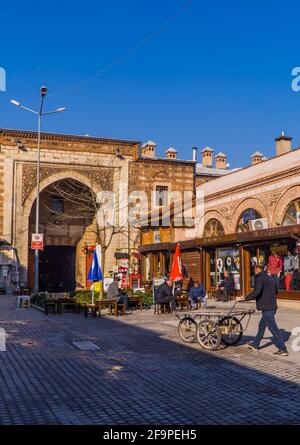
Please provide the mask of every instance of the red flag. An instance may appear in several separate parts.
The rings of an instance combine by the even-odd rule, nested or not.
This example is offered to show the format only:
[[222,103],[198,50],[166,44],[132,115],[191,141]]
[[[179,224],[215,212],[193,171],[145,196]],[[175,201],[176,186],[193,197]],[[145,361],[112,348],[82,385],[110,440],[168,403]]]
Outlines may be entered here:
[[173,281],[179,281],[183,280],[182,266],[181,262],[180,251],[180,247],[179,242],[176,247],[174,259],[172,265],[170,276],[170,279]]

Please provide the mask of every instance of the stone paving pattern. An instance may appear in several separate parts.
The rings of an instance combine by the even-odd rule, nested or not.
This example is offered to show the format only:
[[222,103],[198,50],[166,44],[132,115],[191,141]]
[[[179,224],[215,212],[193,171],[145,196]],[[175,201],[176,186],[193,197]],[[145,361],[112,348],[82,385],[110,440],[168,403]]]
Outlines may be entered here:
[[[0,296],[0,325],[8,334],[6,352],[0,352],[0,424],[217,424],[300,424],[300,365],[287,358],[278,358],[268,354],[251,352],[243,345],[208,353],[201,350],[198,345],[186,345],[178,338],[174,316],[154,316],[152,311],[137,311],[133,314],[116,319],[108,316],[93,319],[70,313],[46,316],[36,309],[16,309],[14,297]],[[81,351],[72,344],[77,341],[92,341],[100,348],[96,351]]]

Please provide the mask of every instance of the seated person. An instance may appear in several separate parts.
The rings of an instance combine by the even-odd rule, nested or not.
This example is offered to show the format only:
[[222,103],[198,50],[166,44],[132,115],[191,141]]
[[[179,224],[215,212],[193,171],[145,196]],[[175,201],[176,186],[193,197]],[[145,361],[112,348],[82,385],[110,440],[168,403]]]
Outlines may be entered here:
[[166,281],[156,288],[154,298],[155,303],[160,304],[167,303],[171,303],[171,312],[175,311],[176,307],[176,299],[172,292],[172,287],[173,283],[171,279],[168,278]]
[[175,298],[183,296],[182,295],[182,285],[183,285],[182,281],[179,281],[175,282],[174,290],[174,294]]
[[217,300],[220,301],[228,301],[228,298],[230,294],[235,293],[235,287],[234,278],[232,274],[227,270],[225,270],[224,273],[224,280],[223,280],[218,288],[217,293]]
[[293,276],[291,284],[291,289],[294,290],[300,290],[300,272],[296,269],[293,274]]
[[205,290],[203,286],[199,281],[200,280],[195,280],[193,286],[190,288],[189,293],[189,298],[191,306],[194,309],[196,307],[196,303],[200,301],[202,303],[206,304],[206,294]]
[[116,301],[121,304],[124,304],[126,313],[128,313],[128,297],[126,294],[122,294],[120,289],[119,288],[119,284],[120,278],[115,276],[114,280],[109,286],[107,293],[107,300],[110,301]]

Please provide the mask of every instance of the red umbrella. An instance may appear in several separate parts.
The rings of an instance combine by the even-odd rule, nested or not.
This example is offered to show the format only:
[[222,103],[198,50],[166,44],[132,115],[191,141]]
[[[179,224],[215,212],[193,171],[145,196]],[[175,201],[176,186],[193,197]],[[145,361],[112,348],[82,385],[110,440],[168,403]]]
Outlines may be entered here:
[[170,279],[173,281],[179,281],[183,280],[183,275],[181,259],[180,254],[180,244],[178,243],[176,247],[174,258],[171,269],[170,275]]

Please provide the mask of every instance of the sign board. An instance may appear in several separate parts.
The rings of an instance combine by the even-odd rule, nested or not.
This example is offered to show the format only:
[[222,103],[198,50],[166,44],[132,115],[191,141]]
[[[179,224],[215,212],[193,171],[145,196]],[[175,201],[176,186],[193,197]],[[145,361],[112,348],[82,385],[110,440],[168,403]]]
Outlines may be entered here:
[[31,247],[31,249],[36,250],[43,250],[43,234],[32,234]]
[[154,243],[159,243],[161,242],[160,231],[161,230],[157,230],[153,232],[153,239]]

